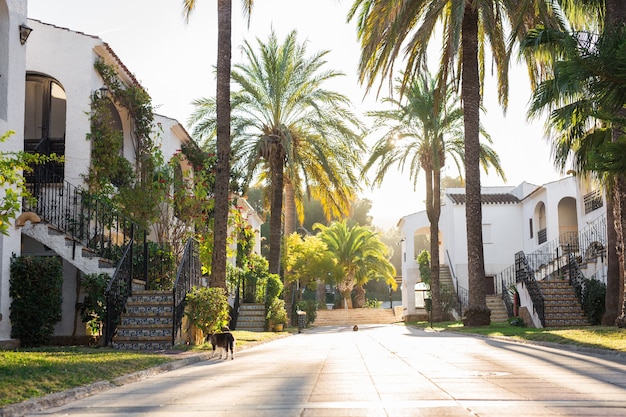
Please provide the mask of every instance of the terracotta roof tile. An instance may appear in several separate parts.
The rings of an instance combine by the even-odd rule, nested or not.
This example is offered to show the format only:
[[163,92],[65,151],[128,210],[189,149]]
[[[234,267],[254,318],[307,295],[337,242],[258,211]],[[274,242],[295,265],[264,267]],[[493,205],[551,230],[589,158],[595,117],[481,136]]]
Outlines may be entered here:
[[[505,193],[498,193],[496,194],[481,194],[481,200],[482,204],[516,204],[520,202],[518,198],[511,194]],[[447,194],[454,204],[462,205],[465,204],[465,194]]]

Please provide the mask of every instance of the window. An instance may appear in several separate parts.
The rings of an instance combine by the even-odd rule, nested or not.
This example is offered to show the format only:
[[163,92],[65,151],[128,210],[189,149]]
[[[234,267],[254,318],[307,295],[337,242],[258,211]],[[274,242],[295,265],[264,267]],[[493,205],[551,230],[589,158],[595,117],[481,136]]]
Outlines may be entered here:
[[[24,151],[48,155],[53,153],[60,156],[65,155],[66,98],[65,90],[58,82],[46,76],[29,74],[26,78],[24,136]],[[64,163],[52,162],[44,166],[54,178],[53,182],[61,182],[64,177]]]
[[533,237],[533,219],[531,218],[529,219],[529,223],[530,239],[534,238]]

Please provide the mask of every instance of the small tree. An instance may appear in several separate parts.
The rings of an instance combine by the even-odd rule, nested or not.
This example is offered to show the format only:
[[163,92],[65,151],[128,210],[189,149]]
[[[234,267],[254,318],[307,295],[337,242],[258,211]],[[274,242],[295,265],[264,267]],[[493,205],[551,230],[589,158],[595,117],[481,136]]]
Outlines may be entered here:
[[187,294],[186,299],[187,306],[185,314],[193,325],[202,330],[204,334],[210,334],[220,332],[228,323],[230,319],[229,312],[229,306],[225,289],[217,287],[210,288],[206,287],[198,288],[194,287],[191,292]]

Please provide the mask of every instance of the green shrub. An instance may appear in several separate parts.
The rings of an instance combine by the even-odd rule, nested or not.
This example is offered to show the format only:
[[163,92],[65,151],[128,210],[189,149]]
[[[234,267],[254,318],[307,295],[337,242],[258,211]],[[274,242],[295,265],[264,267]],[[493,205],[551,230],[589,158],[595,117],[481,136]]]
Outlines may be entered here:
[[229,307],[226,292],[223,288],[212,288],[206,287],[198,288],[194,287],[191,292],[186,295],[186,307],[185,314],[189,319],[191,323],[200,329],[206,334],[219,332],[228,325],[230,319],[229,314]]
[[582,296],[582,307],[587,317],[592,325],[597,325],[601,324],[605,309],[605,305],[606,285],[599,281],[591,279],[584,279],[584,288]]
[[418,256],[417,259],[421,280],[423,283],[430,285],[431,276],[430,267],[430,255],[427,250],[423,250]]
[[79,312],[82,322],[86,323],[91,335],[102,335],[102,324],[106,322],[106,304],[107,306],[105,291],[110,278],[107,273],[94,274],[84,275],[81,280],[81,286],[85,296],[82,302],[77,303],[76,307]]
[[515,316],[517,317],[511,317],[508,322],[511,326],[522,327],[526,327],[524,322],[522,318]]
[[370,299],[368,298],[365,303],[364,308],[378,308],[379,306],[379,302],[377,299],[373,298]]
[[308,325],[312,323],[316,320],[317,308],[317,303],[313,300],[303,300],[296,303],[296,310],[298,310],[306,312],[306,324]]
[[32,347],[48,344],[54,333],[55,324],[61,320],[62,308],[62,288],[63,278],[61,261],[56,257],[12,256],[10,270],[10,285],[9,294],[12,299],[10,318],[12,326],[11,331],[11,337],[19,339],[23,347]]
[[275,274],[268,274],[268,277],[266,285],[266,308],[270,307],[274,301],[276,299],[282,294],[284,286],[281,280],[279,275]]
[[280,324],[286,324],[288,317],[287,312],[285,308],[285,304],[284,300],[279,299],[275,298],[270,306],[269,306],[266,318],[269,323],[273,325]]

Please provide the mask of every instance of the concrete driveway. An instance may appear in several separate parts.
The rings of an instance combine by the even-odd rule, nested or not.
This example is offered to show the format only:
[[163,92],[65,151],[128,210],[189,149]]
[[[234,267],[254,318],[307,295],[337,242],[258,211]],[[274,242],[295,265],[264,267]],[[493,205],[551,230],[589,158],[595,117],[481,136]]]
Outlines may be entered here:
[[350,327],[321,327],[240,352],[233,361],[208,360],[134,382],[30,416],[173,416],[178,417],[315,416],[525,416],[626,416],[626,358],[621,355],[607,355],[502,341],[455,334],[430,332],[398,325],[362,326],[356,332]]

